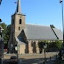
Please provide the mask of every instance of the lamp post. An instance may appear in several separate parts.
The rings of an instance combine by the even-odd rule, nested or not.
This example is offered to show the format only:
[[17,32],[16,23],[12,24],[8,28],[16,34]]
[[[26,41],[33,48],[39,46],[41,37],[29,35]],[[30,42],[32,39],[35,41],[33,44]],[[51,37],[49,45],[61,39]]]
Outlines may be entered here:
[[18,60],[18,49],[19,47],[17,42],[17,44],[17,62]]
[[62,12],[62,21],[63,33],[63,48],[64,46],[64,23],[63,12],[63,0],[60,0],[61,6],[62,10],[61,8]]
[[45,44],[44,47],[44,64],[46,63],[46,52],[47,44]]

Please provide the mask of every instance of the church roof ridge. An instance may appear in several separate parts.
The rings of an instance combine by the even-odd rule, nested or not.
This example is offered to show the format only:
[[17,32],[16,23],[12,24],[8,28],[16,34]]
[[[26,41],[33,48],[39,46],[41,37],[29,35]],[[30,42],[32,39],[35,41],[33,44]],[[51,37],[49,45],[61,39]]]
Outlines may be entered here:
[[46,25],[47,26],[43,25],[37,24],[25,24],[28,25],[34,26],[43,27],[51,27]]

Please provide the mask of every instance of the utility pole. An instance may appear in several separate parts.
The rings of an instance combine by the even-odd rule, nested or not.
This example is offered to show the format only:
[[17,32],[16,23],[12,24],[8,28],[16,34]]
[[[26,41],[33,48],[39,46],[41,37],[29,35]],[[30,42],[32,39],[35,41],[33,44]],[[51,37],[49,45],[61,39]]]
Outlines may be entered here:
[[63,12],[63,0],[60,0],[62,10],[61,8],[62,13],[61,11],[62,15],[62,21],[63,33],[63,49],[64,47],[64,23]]

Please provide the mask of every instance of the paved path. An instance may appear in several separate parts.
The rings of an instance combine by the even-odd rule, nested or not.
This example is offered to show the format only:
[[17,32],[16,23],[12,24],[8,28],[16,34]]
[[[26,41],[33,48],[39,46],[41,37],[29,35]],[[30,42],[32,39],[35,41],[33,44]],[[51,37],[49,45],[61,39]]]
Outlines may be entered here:
[[[45,59],[40,58],[42,59],[31,59],[27,60],[23,60],[18,64],[43,64],[44,60]],[[46,64],[54,64],[55,60],[53,57],[52,60],[48,59],[47,58]]]
[[[43,64],[44,60],[44,58],[34,58],[32,59],[19,59],[19,63],[17,64]],[[50,61],[50,58],[47,58],[46,64],[54,64],[55,60],[55,57],[52,57]],[[10,61],[8,60],[4,60],[4,64],[10,64],[8,62]]]
[[[19,60],[19,63],[17,64],[43,64],[44,60],[40,60],[39,58],[39,60],[35,59],[36,60],[32,59],[30,60]],[[54,64],[54,60],[50,60],[52,61],[47,61],[46,64]],[[4,61],[4,64],[10,64],[6,61]]]

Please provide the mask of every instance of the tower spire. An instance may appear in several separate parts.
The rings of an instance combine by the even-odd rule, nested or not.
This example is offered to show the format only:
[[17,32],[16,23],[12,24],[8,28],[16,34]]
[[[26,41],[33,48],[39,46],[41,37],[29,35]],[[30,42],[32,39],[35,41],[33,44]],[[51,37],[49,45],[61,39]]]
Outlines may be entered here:
[[21,7],[20,0],[18,0],[17,3],[16,14],[21,14]]

